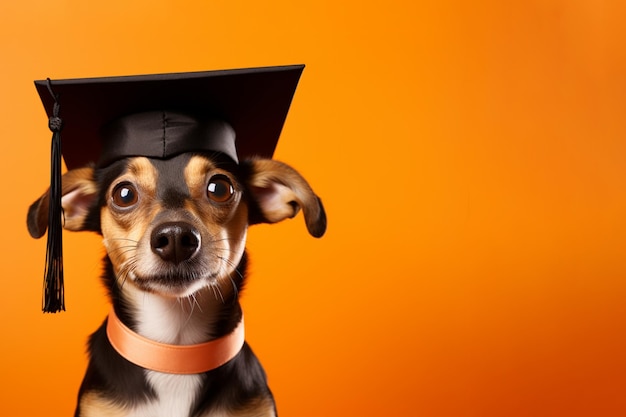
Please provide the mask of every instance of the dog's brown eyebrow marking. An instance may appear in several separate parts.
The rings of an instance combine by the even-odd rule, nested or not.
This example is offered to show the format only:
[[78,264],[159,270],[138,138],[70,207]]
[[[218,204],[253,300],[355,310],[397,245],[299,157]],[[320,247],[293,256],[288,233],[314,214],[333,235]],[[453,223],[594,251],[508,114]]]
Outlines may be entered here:
[[198,156],[192,156],[184,170],[184,176],[190,192],[192,199],[197,199],[202,197],[205,191],[204,187],[206,179],[206,173],[215,168],[215,166],[211,161],[206,158]]
[[157,180],[159,176],[157,171],[148,158],[143,157],[139,157],[133,159],[129,164],[127,171],[142,189],[153,193],[155,192]]
[[132,159],[129,165],[128,170],[130,173],[138,177],[149,173],[145,171],[153,172],[153,169],[148,158],[144,157],[138,157],[133,159]]

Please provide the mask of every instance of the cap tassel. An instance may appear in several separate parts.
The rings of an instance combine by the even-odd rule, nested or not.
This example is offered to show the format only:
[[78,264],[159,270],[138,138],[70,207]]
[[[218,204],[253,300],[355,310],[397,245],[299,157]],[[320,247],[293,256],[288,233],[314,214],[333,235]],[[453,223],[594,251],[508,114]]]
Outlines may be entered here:
[[58,96],[53,92],[50,79],[48,77],[47,82],[48,89],[54,100],[53,116],[49,118],[49,127],[52,132],[51,161],[51,173],[49,199],[49,219],[47,241],[46,264],[44,275],[44,283],[43,312],[50,313],[55,313],[65,309],[62,246],[62,221],[63,211],[61,203],[62,191],[61,166],[61,138],[62,120],[59,116],[60,108]]

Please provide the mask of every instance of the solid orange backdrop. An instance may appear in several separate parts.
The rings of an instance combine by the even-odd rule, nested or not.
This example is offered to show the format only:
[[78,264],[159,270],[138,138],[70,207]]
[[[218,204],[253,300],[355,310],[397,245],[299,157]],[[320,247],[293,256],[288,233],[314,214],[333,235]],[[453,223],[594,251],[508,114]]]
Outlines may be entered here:
[[2,198],[0,362],[4,386],[0,393],[4,416],[71,415],[86,362],[84,343],[107,313],[107,301],[98,279],[103,252],[96,235],[65,233],[67,313],[46,316],[39,311],[46,241],[30,239],[25,226],[26,209],[48,183],[50,132],[32,83],[33,79],[123,75],[303,63],[307,65],[275,156],[300,169],[323,199],[328,211],[329,231],[320,241],[307,236],[301,217],[275,226],[255,226],[250,232],[251,278],[243,297],[249,341],[264,364],[282,416],[424,416],[428,417],[511,416],[626,416],[626,139],[626,58],[623,2],[582,0],[478,1],[293,2],[133,0],[62,1],[22,0],[0,4],[0,127],[2,134]]

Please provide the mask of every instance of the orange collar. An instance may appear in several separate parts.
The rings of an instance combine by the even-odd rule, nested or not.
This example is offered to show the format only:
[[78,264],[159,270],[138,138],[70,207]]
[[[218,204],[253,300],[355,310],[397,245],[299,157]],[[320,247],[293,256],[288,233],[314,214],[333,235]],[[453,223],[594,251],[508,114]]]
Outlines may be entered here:
[[244,327],[243,318],[233,332],[221,338],[200,344],[188,345],[173,345],[156,342],[146,338],[136,333],[123,324],[111,308],[108,318],[106,331],[110,343],[121,356],[140,367],[160,372],[176,374],[197,374],[212,370],[224,364],[234,358],[244,345]]

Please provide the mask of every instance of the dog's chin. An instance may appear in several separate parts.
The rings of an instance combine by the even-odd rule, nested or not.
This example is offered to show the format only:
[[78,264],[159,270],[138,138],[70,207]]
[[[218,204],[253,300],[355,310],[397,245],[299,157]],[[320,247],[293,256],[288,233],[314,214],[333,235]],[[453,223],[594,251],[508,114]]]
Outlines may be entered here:
[[138,276],[136,275],[131,277],[131,282],[141,290],[146,292],[158,294],[165,297],[172,298],[176,298],[189,297],[202,289],[214,285],[217,280],[215,274],[198,274],[186,273],[184,274],[168,274],[145,276]]

